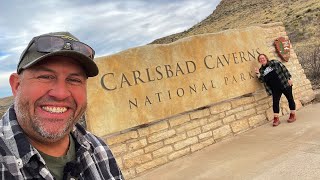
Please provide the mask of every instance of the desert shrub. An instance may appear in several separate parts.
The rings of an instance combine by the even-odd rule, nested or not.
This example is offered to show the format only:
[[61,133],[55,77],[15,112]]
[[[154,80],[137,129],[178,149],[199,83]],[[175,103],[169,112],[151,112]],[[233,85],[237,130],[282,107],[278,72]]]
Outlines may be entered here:
[[310,74],[311,78],[318,79],[320,76],[320,47],[318,47],[313,50],[315,51],[312,51],[308,57],[309,58],[308,61],[310,61],[311,71],[310,69]]
[[320,47],[318,46],[312,50],[308,52],[301,53],[300,55],[301,63],[303,67],[308,78],[313,82],[318,84],[320,81]]

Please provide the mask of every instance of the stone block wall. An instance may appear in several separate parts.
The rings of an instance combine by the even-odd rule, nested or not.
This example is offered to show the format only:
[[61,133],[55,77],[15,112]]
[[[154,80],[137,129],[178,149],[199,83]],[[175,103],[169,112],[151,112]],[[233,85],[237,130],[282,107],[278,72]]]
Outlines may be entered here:
[[[185,156],[226,139],[237,135],[267,123],[273,118],[272,105],[272,100],[270,95],[269,97],[263,89],[257,92],[233,99],[228,100],[188,112],[183,113],[172,117],[148,124],[126,130],[122,132],[116,133],[103,137],[113,152],[119,165],[126,179],[131,179],[155,168],[174,160]],[[291,57],[289,61],[284,63],[291,73],[294,84],[294,95],[298,110],[305,104],[313,100],[315,96],[309,80],[307,79],[295,53],[293,47],[291,50]],[[275,23],[260,26],[265,29],[265,34],[267,38],[267,44],[272,55],[269,59],[276,59],[281,60],[277,56],[273,45],[274,39],[280,36],[288,38],[282,23]],[[281,100],[281,115],[285,115],[289,113],[289,107],[284,96]]]

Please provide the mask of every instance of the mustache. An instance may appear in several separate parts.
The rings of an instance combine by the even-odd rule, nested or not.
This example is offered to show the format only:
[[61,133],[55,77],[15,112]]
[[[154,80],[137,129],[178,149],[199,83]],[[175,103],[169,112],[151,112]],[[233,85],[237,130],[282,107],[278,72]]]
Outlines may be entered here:
[[44,104],[60,104],[64,106],[67,106],[68,108],[75,109],[77,108],[77,105],[73,98],[69,98],[62,100],[58,100],[53,97],[47,96],[43,97],[42,97],[35,102],[35,105],[38,106]]

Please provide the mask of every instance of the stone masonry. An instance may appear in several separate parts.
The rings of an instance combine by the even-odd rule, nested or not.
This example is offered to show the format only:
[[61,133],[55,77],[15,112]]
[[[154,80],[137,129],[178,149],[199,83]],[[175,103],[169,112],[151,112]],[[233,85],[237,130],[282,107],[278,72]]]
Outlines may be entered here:
[[[273,118],[272,105],[272,100],[270,95],[269,97],[263,89],[257,92],[233,99],[228,100],[215,104],[188,112],[183,113],[173,117],[137,127],[103,137],[112,150],[121,169],[126,179],[130,179],[169,162],[182,157],[229,138],[267,123]],[[315,96],[310,82],[306,77],[302,68],[292,47],[290,60],[287,62],[283,62],[293,76],[294,88],[294,95],[298,110],[305,104],[313,100]],[[274,39],[281,36],[288,38],[282,23],[274,23],[272,24],[260,25],[265,31],[270,54],[274,55],[268,59],[276,59],[280,60],[276,53],[273,45]],[[284,95],[281,100],[281,115],[287,115],[290,111]]]

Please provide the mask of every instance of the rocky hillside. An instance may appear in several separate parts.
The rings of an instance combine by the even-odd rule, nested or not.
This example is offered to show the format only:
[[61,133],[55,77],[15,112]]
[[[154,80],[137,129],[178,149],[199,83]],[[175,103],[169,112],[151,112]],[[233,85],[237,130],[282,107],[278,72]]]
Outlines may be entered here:
[[[210,33],[222,31],[228,29],[242,28],[258,24],[263,24],[277,22],[283,22],[292,44],[308,77],[311,81],[314,89],[320,88],[320,82],[319,78],[320,70],[320,47],[320,0],[268,0],[222,0],[213,12],[213,13],[201,22],[195,25],[186,31],[158,39],[152,42],[152,44],[160,44],[169,43],[188,36],[205,33]],[[316,64],[312,61],[313,58],[316,62]],[[315,48],[319,48],[316,52]]]
[[5,113],[8,108],[13,102],[13,96],[9,96],[11,97],[0,98],[0,119],[4,113]]
[[186,31],[158,39],[152,42],[154,44],[160,44],[173,42],[181,38],[197,34],[217,32],[224,30],[251,26],[257,24],[263,24],[275,22],[283,22],[289,37],[295,48],[298,53],[303,51],[307,48],[311,48],[320,45],[320,0],[271,0],[267,1],[263,0],[222,0],[213,13],[201,22],[193,26],[193,27]]

